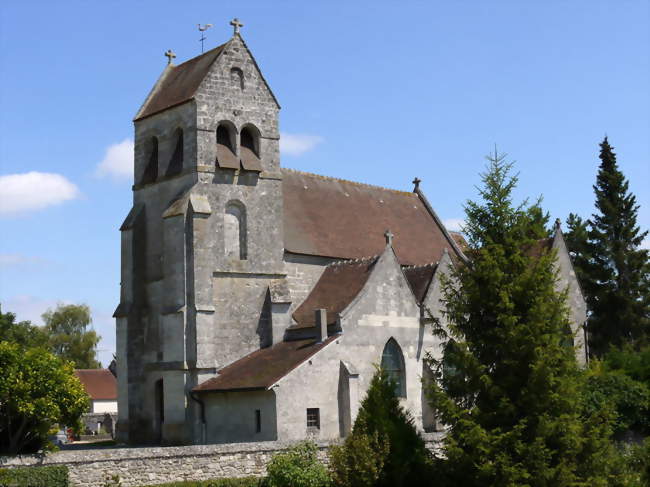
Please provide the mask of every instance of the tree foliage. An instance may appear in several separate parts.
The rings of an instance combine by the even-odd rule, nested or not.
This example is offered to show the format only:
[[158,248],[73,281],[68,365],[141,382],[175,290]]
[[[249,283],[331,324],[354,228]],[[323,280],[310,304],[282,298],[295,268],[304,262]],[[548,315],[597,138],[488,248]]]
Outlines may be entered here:
[[82,385],[74,374],[73,365],[41,348],[24,348],[17,344],[1,341],[0,349],[0,451],[10,454],[27,453],[39,450],[46,444],[48,431],[56,423],[72,426],[76,425],[88,406],[88,397]]
[[395,386],[384,370],[379,369],[372,379],[365,397],[362,402],[352,431],[342,447],[332,449],[332,475],[337,484],[345,487],[380,486],[409,486],[428,485],[431,463],[430,455],[422,439],[415,428],[413,420],[408,411],[403,408],[395,394]]
[[267,468],[268,475],[263,484],[266,487],[327,487],[330,483],[330,478],[327,469],[318,459],[318,447],[313,442],[305,441],[288,450],[287,452],[274,455]]
[[96,360],[96,347],[101,337],[93,330],[86,330],[91,321],[90,308],[86,305],[68,305],[58,304],[55,310],[48,309],[42,316],[49,339],[50,348],[58,357],[74,362],[76,368],[85,369],[100,368],[101,364]]
[[23,347],[48,347],[48,336],[43,328],[33,325],[28,321],[15,322],[15,314],[8,312],[3,314],[0,308],[0,340],[18,344]]
[[555,291],[554,251],[537,252],[539,239],[548,237],[547,218],[538,203],[513,206],[512,195],[518,179],[510,175],[512,165],[495,152],[489,159],[488,171],[482,175],[481,201],[466,203],[466,232],[470,248],[466,252],[470,260],[442,281],[448,328],[438,326],[435,332],[450,345],[444,361],[430,359],[437,381],[430,388],[432,403],[449,429],[444,442],[444,454],[437,463],[443,481],[450,485],[477,486],[607,486],[607,469],[611,446],[609,442],[609,413],[606,409],[585,417],[581,397],[581,375],[576,363],[574,349],[564,345],[566,329],[570,324],[564,295]]
[[637,224],[638,207],[635,196],[629,191],[629,184],[618,166],[615,154],[606,137],[600,145],[600,164],[594,189],[596,212],[586,221],[571,213],[568,220],[567,244],[573,256],[576,269],[585,293],[590,313],[588,323],[591,353],[601,356],[612,346],[619,347],[626,343],[632,343],[639,347],[647,344],[650,334],[650,268],[649,251],[640,247],[648,232],[642,232]]

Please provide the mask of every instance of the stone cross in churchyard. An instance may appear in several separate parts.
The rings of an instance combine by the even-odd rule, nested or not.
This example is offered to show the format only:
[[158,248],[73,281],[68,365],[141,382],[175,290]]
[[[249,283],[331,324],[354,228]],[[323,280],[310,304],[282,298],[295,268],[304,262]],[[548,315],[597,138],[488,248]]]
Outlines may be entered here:
[[384,234],[384,235],[386,239],[386,244],[392,246],[394,236],[392,232],[390,230],[386,230]]
[[168,57],[168,64],[172,64],[172,60],[177,57],[176,56],[170,48],[164,55],[167,57]]
[[230,25],[234,27],[234,35],[239,34],[240,32],[240,28],[244,26],[237,18],[234,18],[230,23]]

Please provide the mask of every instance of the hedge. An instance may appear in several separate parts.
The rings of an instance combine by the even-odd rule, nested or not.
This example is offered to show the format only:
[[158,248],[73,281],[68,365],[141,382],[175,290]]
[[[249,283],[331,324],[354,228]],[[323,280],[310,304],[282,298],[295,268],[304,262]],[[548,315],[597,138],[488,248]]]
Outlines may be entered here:
[[147,486],[145,487],[256,487],[260,486],[263,479],[258,477],[244,477],[242,478],[226,478],[203,481],[187,481],[177,482]]
[[0,469],[0,487],[69,487],[68,476],[68,468],[65,466],[43,466],[41,467],[15,468],[9,469]]

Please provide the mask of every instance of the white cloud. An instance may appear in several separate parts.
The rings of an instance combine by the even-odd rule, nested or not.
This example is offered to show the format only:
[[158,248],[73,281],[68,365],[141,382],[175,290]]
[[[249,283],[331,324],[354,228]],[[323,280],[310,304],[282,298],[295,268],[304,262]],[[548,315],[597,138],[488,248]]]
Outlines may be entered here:
[[0,176],[0,215],[10,215],[39,210],[50,206],[57,205],[80,196],[80,192],[77,186],[61,175],[53,173],[32,172]]
[[313,149],[317,145],[324,141],[323,137],[314,135],[295,134],[281,133],[280,142],[280,149],[281,153],[294,156],[299,156]]
[[16,266],[35,264],[42,264],[47,262],[46,260],[39,257],[31,256],[20,254],[0,254],[0,269],[5,268]]
[[646,249],[650,250],[650,237],[647,237],[647,238],[643,240],[640,246],[641,249]]
[[117,180],[121,180],[128,179],[133,177],[134,158],[134,144],[132,139],[126,139],[121,142],[110,145],[107,149],[104,157],[97,167],[95,173],[96,177],[110,177]]
[[462,231],[462,227],[465,225],[465,221],[462,219],[447,219],[443,221],[443,223],[448,231],[454,231],[458,232]]

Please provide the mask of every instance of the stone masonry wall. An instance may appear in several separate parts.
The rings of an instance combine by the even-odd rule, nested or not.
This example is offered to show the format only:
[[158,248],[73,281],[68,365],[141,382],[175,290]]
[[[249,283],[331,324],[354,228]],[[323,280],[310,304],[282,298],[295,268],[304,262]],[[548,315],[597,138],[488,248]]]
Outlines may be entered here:
[[[15,457],[0,457],[0,468],[8,468],[53,465],[68,465],[70,484],[74,487],[103,487],[111,476],[118,475],[123,487],[133,487],[147,485],[153,485],[178,481],[194,481],[228,477],[262,476],[266,475],[266,466],[274,454],[284,451],[294,444],[285,442],[261,442],[215,445],[199,445],[178,447],[126,448],[62,451],[44,456],[30,455]],[[318,443],[321,461],[327,462],[327,442]],[[425,438],[429,447],[433,448],[437,439],[428,434]]]

